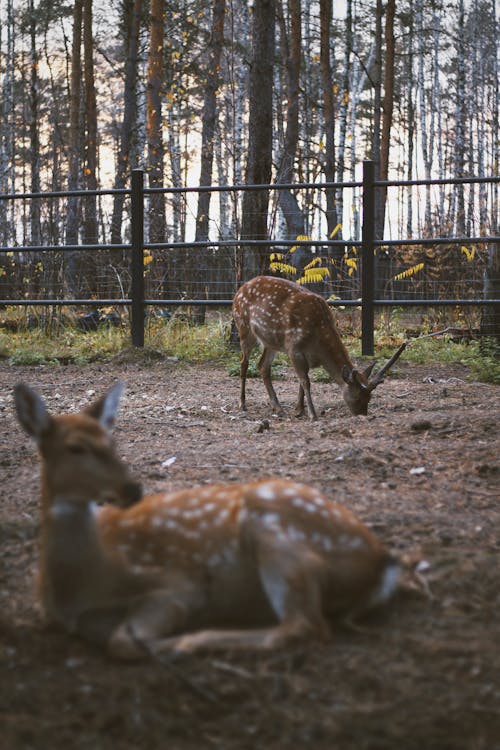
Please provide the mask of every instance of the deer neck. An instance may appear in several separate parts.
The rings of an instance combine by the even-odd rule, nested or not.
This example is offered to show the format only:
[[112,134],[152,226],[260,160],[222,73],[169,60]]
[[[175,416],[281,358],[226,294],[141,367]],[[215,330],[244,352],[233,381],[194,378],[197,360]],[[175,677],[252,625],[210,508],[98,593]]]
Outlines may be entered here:
[[321,363],[325,369],[335,382],[340,385],[344,384],[342,373],[343,366],[347,366],[351,371],[354,366],[343,343],[338,334],[333,328],[329,328],[325,341],[321,349]]
[[41,599],[46,612],[51,618],[63,623],[70,630],[75,629],[80,614],[87,609],[99,606],[104,596],[102,589],[103,581],[109,580],[112,564],[106,555],[100,540],[96,519],[99,510],[94,504],[80,498],[51,498],[51,505],[46,509],[42,520],[39,582]]

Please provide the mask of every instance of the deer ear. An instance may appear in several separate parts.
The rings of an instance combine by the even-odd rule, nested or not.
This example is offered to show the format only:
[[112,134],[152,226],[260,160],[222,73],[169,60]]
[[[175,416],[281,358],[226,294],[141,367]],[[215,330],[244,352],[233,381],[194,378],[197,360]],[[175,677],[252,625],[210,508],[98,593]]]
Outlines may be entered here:
[[51,424],[51,418],[44,402],[40,395],[30,387],[23,383],[18,383],[14,389],[14,400],[18,419],[21,425],[26,432],[39,443],[43,434],[48,430]]
[[124,386],[122,382],[118,382],[102,397],[85,409],[85,412],[99,421],[102,426],[108,431],[112,429],[115,423],[117,411]]

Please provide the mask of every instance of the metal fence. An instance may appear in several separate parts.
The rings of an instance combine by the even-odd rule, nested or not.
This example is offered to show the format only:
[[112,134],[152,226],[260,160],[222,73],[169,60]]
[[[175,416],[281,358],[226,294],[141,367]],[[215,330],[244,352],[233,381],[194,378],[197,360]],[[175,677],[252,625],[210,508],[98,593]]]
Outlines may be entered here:
[[[427,297],[406,295],[396,299],[377,295],[375,265],[377,249],[416,246],[432,247],[500,243],[500,236],[445,236],[392,240],[376,239],[375,228],[376,191],[381,188],[419,186],[500,183],[500,177],[396,181],[376,180],[375,163],[366,160],[363,165],[363,180],[358,182],[328,183],[295,183],[288,185],[246,185],[173,188],[149,188],[144,186],[144,174],[142,170],[132,170],[130,189],[115,190],[46,192],[42,194],[18,193],[0,195],[0,201],[30,201],[44,199],[62,199],[74,196],[110,196],[121,194],[130,200],[130,242],[118,244],[36,245],[0,246],[0,256],[11,253],[25,257],[30,254],[59,253],[86,253],[104,250],[123,253],[128,259],[129,272],[128,295],[94,298],[65,297],[23,298],[0,298],[0,305],[45,306],[128,306],[130,311],[132,345],[139,347],[144,346],[145,312],[148,307],[192,306],[219,307],[232,305],[232,296],[206,295],[202,300],[183,297],[148,296],[148,286],[145,279],[144,252],[158,253],[165,250],[194,251],[231,249],[243,246],[251,250],[263,246],[270,249],[306,245],[307,249],[346,252],[353,248],[359,249],[361,258],[360,291],[352,298],[327,299],[332,306],[361,307],[362,353],[368,355],[374,354],[374,322],[375,308],[383,306],[388,307],[480,306],[486,308],[493,306],[498,312],[500,299],[483,299],[477,292],[479,288],[478,280],[474,283],[473,296]],[[152,243],[147,241],[145,234],[146,201],[153,193],[174,194],[231,192],[241,194],[244,190],[270,190],[336,190],[357,189],[361,191],[362,213],[362,235],[360,241],[345,239],[311,239],[297,240],[269,239],[259,240],[243,239],[211,240],[207,242],[174,242]],[[231,284],[235,292],[235,279]],[[230,282],[224,289],[232,288]]]

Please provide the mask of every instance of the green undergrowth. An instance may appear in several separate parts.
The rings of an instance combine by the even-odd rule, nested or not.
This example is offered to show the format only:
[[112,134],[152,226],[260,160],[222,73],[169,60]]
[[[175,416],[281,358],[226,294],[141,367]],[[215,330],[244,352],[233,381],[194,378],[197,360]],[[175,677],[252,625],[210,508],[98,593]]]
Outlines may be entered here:
[[[476,340],[457,344],[448,337],[436,338],[422,338],[409,339],[408,344],[399,361],[394,368],[393,374],[397,374],[402,363],[412,363],[422,365],[430,364],[434,362],[453,364],[459,364],[468,368],[472,379],[479,380],[483,382],[500,383],[500,349],[496,343],[490,340],[481,342]],[[391,347],[386,345],[377,349],[377,360],[380,361],[391,356],[398,344]]]
[[[123,359],[157,360],[162,358],[183,361],[194,364],[208,362],[223,364],[231,376],[239,376],[239,352],[230,343],[230,322],[228,316],[221,316],[201,326],[196,326],[183,319],[174,318],[166,322],[155,321],[147,325],[144,350],[138,350],[131,347],[129,327],[104,327],[92,332],[81,332],[70,326],[60,326],[57,332],[46,333],[42,329],[10,331],[0,326],[0,358],[14,365],[58,365],[71,364],[84,365],[92,362],[110,360],[118,356]],[[500,352],[497,344],[475,341],[468,343],[456,343],[443,336],[443,338],[412,338],[390,374],[395,378],[409,362],[427,366],[435,362],[458,364],[467,367],[472,378],[486,382],[500,383]],[[375,357],[379,366],[389,358],[404,338],[395,334],[388,336],[377,332],[375,344]],[[363,366],[373,358],[362,357],[359,338],[344,336],[343,340],[352,358]],[[280,377],[288,363],[286,355],[278,354],[273,365],[273,377]],[[249,378],[258,376],[257,364],[260,354],[257,348],[252,355],[248,373]],[[315,380],[328,380],[328,374],[320,368],[311,373]]]

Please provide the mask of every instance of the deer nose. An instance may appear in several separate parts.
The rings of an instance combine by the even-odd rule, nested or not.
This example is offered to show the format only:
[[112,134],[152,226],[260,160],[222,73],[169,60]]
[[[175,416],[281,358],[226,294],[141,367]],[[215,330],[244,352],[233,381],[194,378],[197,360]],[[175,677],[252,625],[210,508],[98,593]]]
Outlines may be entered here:
[[141,498],[143,494],[143,490],[140,483],[130,481],[126,483],[123,487],[122,491],[123,503],[124,507],[128,507],[138,502]]

